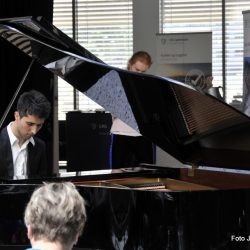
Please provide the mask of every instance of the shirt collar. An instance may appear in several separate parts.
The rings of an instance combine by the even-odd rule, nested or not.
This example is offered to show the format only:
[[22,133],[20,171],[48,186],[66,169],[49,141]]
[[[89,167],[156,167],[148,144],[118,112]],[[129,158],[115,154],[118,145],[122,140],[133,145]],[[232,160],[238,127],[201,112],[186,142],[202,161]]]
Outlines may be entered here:
[[[14,143],[17,142],[18,142],[18,138],[13,134],[11,127],[11,124],[14,122],[11,122],[7,127],[7,131],[10,139],[10,143],[12,147]],[[34,147],[35,146],[35,142],[33,137],[30,138],[24,142],[28,144],[30,141]]]

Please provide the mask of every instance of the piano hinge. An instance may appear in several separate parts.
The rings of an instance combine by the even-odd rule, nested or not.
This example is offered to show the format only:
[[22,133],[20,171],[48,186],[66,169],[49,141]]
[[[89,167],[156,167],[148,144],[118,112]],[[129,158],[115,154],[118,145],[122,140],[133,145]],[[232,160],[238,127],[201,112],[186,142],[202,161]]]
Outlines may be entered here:
[[195,173],[195,169],[199,168],[198,167],[198,165],[194,164],[192,164],[190,169],[189,167],[188,170],[188,177],[194,177]]

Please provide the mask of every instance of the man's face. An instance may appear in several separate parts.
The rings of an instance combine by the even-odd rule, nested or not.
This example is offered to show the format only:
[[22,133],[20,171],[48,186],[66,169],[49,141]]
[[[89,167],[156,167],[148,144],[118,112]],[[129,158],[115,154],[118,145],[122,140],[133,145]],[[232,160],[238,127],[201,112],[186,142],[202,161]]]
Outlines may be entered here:
[[133,64],[129,65],[129,70],[136,72],[143,73],[145,73],[148,69],[149,67],[150,66],[145,63],[141,61],[137,61]]
[[20,139],[26,140],[30,138],[36,134],[42,127],[44,123],[45,120],[38,117],[34,115],[23,116],[22,118],[20,117],[19,112],[16,111],[15,114],[15,123],[16,131],[17,135],[16,136]]

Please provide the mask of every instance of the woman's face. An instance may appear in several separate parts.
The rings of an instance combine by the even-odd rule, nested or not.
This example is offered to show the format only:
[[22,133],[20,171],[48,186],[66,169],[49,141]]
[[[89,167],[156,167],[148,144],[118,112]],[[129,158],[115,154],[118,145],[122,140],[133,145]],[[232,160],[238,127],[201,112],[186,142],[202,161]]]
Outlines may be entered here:
[[140,61],[136,61],[134,64],[130,64],[129,66],[129,70],[135,72],[144,73],[148,70],[149,66],[149,65],[144,62]]

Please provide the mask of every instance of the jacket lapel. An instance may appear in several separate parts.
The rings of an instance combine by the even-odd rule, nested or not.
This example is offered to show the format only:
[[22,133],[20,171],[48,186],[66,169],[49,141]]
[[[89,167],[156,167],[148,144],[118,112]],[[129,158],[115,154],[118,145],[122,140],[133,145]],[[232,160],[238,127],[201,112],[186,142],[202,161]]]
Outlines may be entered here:
[[9,137],[7,131],[7,127],[3,129],[0,136],[1,137],[0,141],[1,140],[1,161],[3,162],[3,166],[1,167],[5,168],[1,170],[3,176],[13,177],[14,173],[14,170],[12,152]]

